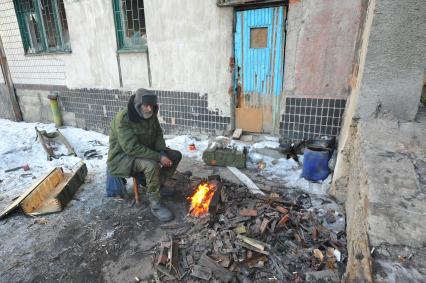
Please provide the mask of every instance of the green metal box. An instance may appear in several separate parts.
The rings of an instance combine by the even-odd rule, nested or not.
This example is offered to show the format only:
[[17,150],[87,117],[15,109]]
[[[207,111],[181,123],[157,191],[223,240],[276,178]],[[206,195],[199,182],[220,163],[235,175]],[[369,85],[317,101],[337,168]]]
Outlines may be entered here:
[[240,151],[236,149],[226,148],[212,148],[208,147],[203,153],[202,159],[207,165],[218,166],[229,166],[239,168],[246,168],[247,153],[246,149]]

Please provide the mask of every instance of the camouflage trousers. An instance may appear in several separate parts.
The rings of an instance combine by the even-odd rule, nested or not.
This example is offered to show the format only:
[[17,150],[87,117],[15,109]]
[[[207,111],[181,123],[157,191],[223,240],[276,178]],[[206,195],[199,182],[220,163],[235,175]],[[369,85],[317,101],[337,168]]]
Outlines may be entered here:
[[143,174],[146,184],[148,200],[152,203],[160,200],[160,188],[163,183],[170,177],[174,174],[182,157],[181,153],[178,151],[170,149],[165,149],[166,155],[172,162],[174,166],[170,167],[162,167],[160,163],[154,160],[142,158],[136,158],[133,167],[134,176],[135,175]]

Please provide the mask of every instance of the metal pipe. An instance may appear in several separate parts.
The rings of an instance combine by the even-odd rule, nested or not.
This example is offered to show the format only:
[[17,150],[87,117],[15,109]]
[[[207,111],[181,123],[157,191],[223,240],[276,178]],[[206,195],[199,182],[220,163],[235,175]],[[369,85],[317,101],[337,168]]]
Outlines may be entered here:
[[49,95],[48,97],[50,101],[50,104],[52,112],[54,122],[57,128],[62,126],[62,122],[61,115],[57,99],[59,95],[55,94],[53,95]]

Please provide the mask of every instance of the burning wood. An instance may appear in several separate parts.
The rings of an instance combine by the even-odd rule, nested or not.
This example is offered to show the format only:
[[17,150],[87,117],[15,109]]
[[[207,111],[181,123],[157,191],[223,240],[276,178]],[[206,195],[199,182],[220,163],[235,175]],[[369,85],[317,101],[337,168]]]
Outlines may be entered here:
[[159,266],[168,268],[160,271],[165,280],[171,280],[171,275],[181,282],[189,282],[195,279],[229,282],[246,279],[256,282],[265,282],[273,279],[279,282],[301,282],[304,277],[310,278],[312,272],[326,271],[338,279],[345,263],[346,255],[346,239],[343,231],[334,231],[321,224],[326,223],[324,214],[312,210],[311,202],[307,201],[308,195],[304,194],[294,196],[289,194],[272,193],[267,196],[251,194],[247,188],[221,180],[220,177],[195,182],[189,187],[195,189],[188,198],[191,204],[189,212],[192,217],[187,219],[193,226],[180,228],[176,227],[173,251],[180,257],[169,267],[172,256],[168,255],[164,264],[165,252],[159,248],[156,259]]
[[216,213],[218,202],[219,202],[221,185],[219,181],[213,180],[211,181],[202,181],[196,188],[192,196],[188,197],[188,199],[190,202],[190,207],[189,212],[191,216],[200,217],[210,212]]

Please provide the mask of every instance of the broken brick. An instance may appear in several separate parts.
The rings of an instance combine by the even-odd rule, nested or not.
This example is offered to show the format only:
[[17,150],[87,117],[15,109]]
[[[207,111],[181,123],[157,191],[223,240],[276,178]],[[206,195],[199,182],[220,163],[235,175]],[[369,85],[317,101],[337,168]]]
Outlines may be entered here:
[[289,218],[288,214],[287,214],[283,216],[279,221],[277,225],[277,227],[281,227],[285,225],[289,220]]
[[243,210],[239,210],[241,211],[239,212],[241,216],[244,216],[253,217],[257,216],[258,211],[254,209],[241,209]]
[[281,206],[278,206],[274,208],[281,213],[285,214],[289,212],[288,211],[285,207]]

